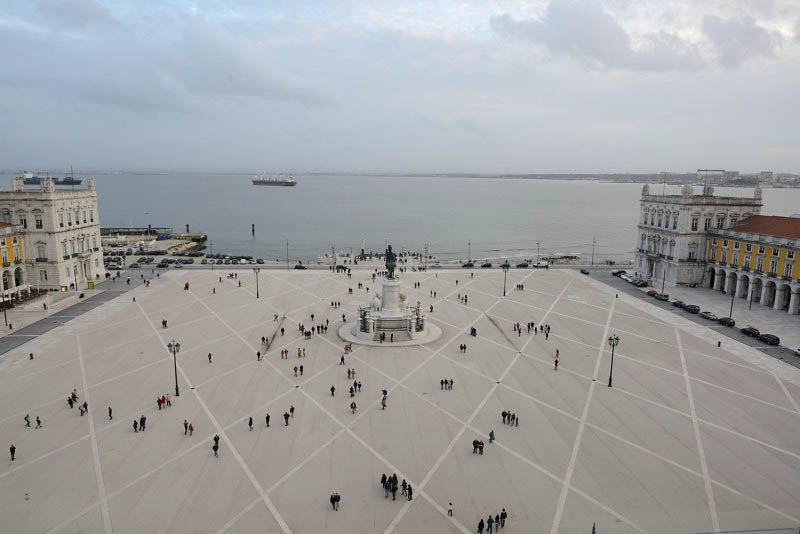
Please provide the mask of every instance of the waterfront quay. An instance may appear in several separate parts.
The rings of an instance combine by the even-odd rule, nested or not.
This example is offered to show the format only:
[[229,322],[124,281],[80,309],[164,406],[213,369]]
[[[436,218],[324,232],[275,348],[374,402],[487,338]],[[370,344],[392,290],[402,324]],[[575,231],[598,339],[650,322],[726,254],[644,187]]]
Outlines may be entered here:
[[[4,447],[15,445],[15,461],[6,454],[0,466],[3,531],[28,533],[83,532],[346,532],[350,533],[475,532],[479,521],[507,510],[504,532],[590,532],[594,523],[600,533],[759,531],[800,528],[800,370],[571,269],[528,270],[448,269],[400,273],[400,289],[409,303],[418,303],[443,335],[428,344],[410,347],[353,345],[347,355],[337,331],[374,297],[382,280],[367,269],[338,274],[329,270],[225,269],[130,270],[131,278],[148,280],[12,349],[0,357],[0,434]],[[414,499],[386,497],[379,480],[384,472],[412,485]],[[89,406],[87,416],[66,404],[72,390]],[[327,332],[305,336],[297,327],[328,326]],[[41,419],[42,428],[26,427],[24,415]],[[503,411],[514,413],[518,425],[503,424]],[[530,323],[550,326],[550,333],[527,330]],[[484,454],[473,454],[474,440],[485,442]],[[334,492],[342,497],[336,512],[329,499]],[[169,407],[156,404],[160,396],[170,395]],[[144,415],[146,432],[134,429]],[[211,449],[219,435],[218,457]],[[354,381],[363,385],[349,396]],[[114,284],[126,284],[127,272]]]

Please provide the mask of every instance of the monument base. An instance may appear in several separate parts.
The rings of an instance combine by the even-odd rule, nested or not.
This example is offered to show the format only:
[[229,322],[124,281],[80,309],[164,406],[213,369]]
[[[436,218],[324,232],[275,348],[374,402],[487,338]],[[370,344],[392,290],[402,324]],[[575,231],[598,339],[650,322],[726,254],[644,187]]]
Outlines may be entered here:
[[349,343],[371,346],[392,347],[402,347],[423,345],[439,339],[442,335],[442,330],[437,326],[427,321],[424,335],[411,339],[407,336],[402,340],[389,341],[390,337],[387,336],[387,341],[381,342],[377,339],[361,337],[358,334],[358,322],[344,323],[337,333],[341,339]]

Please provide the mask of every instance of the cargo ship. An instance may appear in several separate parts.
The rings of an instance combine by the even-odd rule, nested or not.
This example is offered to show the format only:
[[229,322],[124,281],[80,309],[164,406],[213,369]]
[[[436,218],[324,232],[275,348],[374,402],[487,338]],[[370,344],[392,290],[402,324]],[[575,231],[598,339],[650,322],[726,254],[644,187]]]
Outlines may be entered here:
[[81,185],[82,179],[71,176],[66,176],[61,178],[57,177],[44,176],[34,175],[33,173],[26,171],[22,171],[22,175],[18,178],[22,178],[24,185],[40,185],[41,179],[44,178],[48,178],[53,179],[54,185],[71,186]]
[[256,176],[252,181],[253,185],[280,186],[295,186],[297,183],[293,175],[268,175],[267,173],[263,173]]

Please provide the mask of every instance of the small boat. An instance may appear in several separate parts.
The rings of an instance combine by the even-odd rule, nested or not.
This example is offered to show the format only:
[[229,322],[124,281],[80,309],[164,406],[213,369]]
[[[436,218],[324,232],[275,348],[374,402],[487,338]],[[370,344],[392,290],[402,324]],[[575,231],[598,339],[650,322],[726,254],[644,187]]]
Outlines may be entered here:
[[280,186],[294,186],[298,183],[292,175],[285,175],[281,174],[277,175],[269,175],[266,173],[261,173],[252,180],[253,185]]

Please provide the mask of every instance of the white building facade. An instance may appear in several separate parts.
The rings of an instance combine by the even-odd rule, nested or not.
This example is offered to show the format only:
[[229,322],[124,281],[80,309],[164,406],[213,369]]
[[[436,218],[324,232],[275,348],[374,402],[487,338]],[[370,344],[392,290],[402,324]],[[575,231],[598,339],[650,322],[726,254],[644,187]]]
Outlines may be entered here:
[[85,289],[89,282],[98,282],[106,276],[103,261],[96,184],[91,178],[86,189],[56,189],[52,180],[43,178],[39,188],[25,189],[21,179],[11,179],[11,190],[0,190],[0,221],[15,224],[21,230],[27,279],[30,285],[48,289],[65,290],[70,288]]
[[684,186],[680,195],[664,195],[650,194],[648,185],[644,185],[640,202],[641,207],[634,265],[636,277],[652,281],[653,285],[702,285],[706,276],[705,263],[710,229],[724,229],[734,226],[743,219],[760,213],[762,205],[760,188],[756,188],[752,198],[728,197],[714,197],[712,186],[705,186],[701,195],[695,195],[691,185]]

